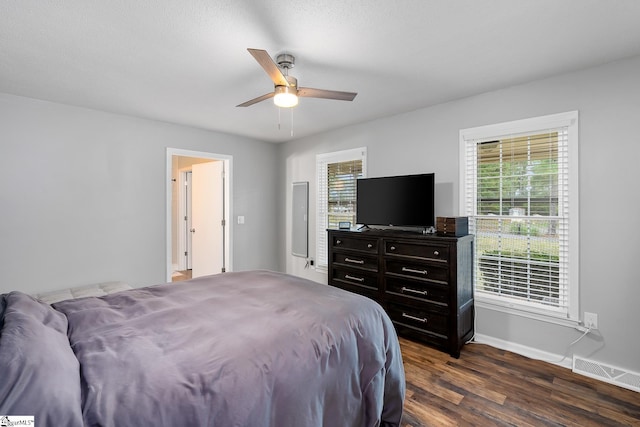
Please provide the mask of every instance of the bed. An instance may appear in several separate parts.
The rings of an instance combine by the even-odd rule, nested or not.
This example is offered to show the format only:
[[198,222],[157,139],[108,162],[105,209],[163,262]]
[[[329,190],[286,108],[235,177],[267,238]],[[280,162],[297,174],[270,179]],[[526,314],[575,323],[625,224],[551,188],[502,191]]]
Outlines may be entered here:
[[178,283],[127,290],[109,295],[68,300],[49,305],[17,291],[0,295],[0,415],[35,415],[36,425],[95,426],[296,426],[400,426],[405,383],[401,354],[393,326],[380,306],[365,297],[289,275],[267,271],[223,273]]

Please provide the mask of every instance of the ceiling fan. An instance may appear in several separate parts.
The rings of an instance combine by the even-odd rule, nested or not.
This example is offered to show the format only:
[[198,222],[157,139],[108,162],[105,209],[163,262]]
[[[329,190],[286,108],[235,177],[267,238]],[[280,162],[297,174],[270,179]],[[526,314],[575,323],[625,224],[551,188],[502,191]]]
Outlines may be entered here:
[[288,75],[288,70],[294,67],[295,63],[295,56],[288,54],[281,54],[277,56],[275,62],[273,60],[265,50],[248,48],[249,52],[263,68],[272,80],[275,86],[274,92],[268,93],[240,104],[236,107],[247,107],[262,101],[273,97],[276,105],[280,107],[290,108],[298,105],[298,97],[306,97],[350,101],[354,99],[358,93],[319,89],[304,87],[298,87],[296,78]]

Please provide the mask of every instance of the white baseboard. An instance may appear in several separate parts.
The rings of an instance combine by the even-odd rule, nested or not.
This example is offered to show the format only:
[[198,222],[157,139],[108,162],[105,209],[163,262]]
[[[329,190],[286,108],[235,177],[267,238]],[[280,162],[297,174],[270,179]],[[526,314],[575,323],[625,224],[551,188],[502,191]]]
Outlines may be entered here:
[[507,341],[486,335],[475,333],[474,342],[489,345],[493,347],[512,352],[532,359],[539,360],[557,365],[568,369],[572,369],[572,356],[565,356],[548,352],[542,351],[538,349]]

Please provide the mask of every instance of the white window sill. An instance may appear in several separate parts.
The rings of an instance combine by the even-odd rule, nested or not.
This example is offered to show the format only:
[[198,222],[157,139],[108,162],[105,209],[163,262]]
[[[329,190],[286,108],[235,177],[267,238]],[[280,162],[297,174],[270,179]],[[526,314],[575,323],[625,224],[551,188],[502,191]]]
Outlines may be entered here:
[[561,313],[557,313],[523,305],[512,303],[483,296],[475,295],[475,304],[476,308],[480,308],[492,310],[508,314],[532,319],[540,321],[573,328],[580,325],[580,319],[572,319],[567,317]]

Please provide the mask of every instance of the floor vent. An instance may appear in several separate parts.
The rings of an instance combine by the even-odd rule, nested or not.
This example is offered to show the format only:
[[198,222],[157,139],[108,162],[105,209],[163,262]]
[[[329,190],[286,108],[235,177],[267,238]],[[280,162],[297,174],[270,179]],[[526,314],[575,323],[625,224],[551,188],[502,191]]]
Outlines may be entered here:
[[640,374],[630,372],[603,364],[574,356],[573,361],[573,372],[616,385],[622,387],[638,392],[640,392]]

